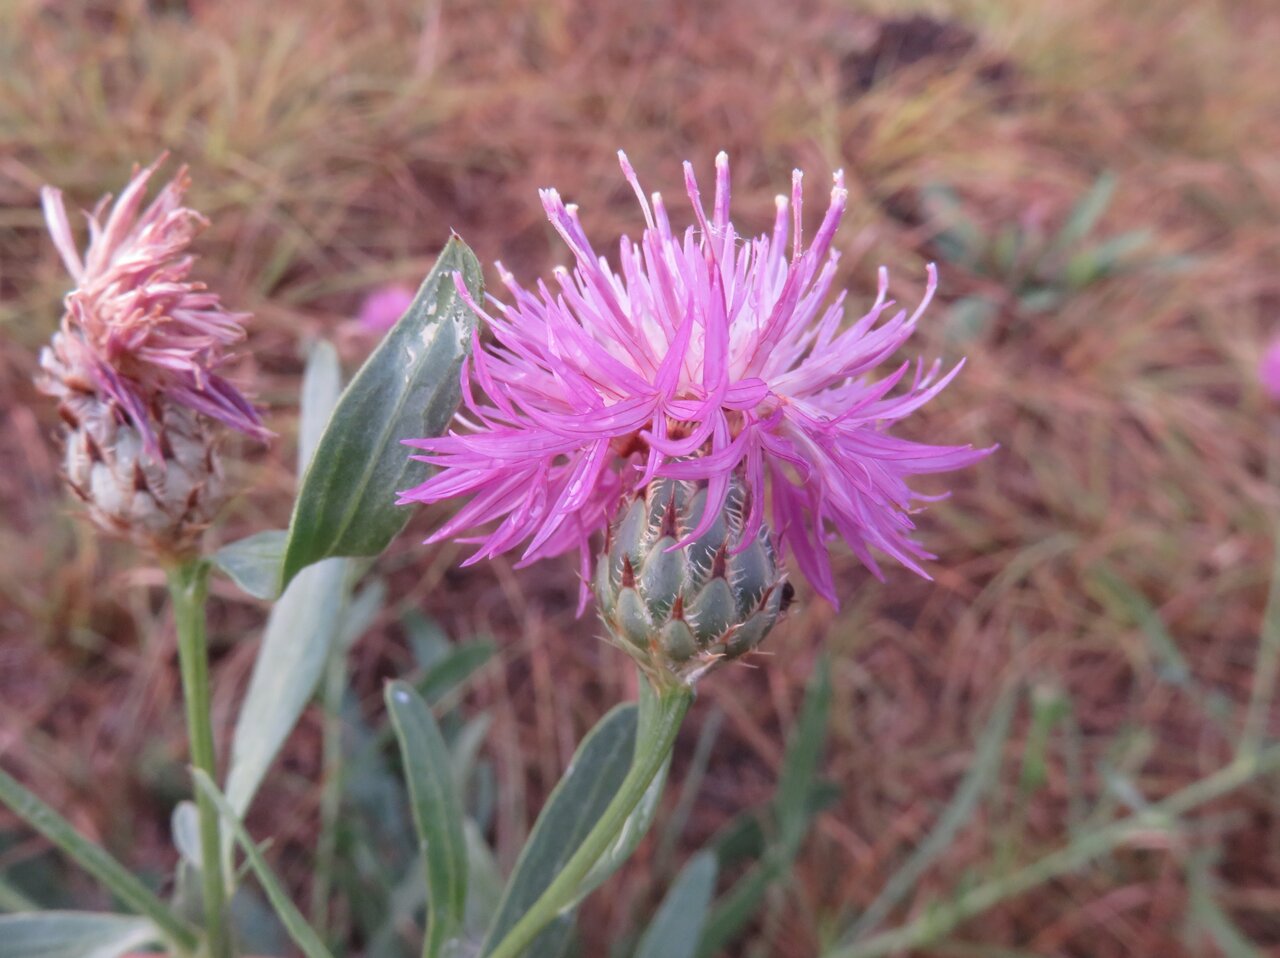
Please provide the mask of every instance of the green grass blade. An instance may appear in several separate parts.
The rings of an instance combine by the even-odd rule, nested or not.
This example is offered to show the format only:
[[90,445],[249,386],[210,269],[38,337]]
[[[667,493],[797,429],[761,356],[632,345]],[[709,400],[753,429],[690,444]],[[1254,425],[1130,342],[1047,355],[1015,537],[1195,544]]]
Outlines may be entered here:
[[775,802],[783,844],[793,856],[808,828],[811,815],[810,800],[826,740],[826,731],[831,702],[830,659],[824,656],[816,662],[808,683],[800,716],[788,742]]
[[67,821],[6,773],[0,770],[0,802],[70,857],[130,908],[151,920],[157,928],[179,945],[189,949],[195,946],[197,939],[194,931],[136,877],[101,847],[83,836]]
[[1018,696],[1016,688],[1011,686],[1005,690],[995,704],[990,717],[978,740],[973,762],[951,801],[941,814],[929,834],[885,884],[877,896],[844,936],[844,941],[853,941],[873,930],[904,897],[909,894],[925,871],[951,844],[959,830],[970,818],[982,797],[996,781]]

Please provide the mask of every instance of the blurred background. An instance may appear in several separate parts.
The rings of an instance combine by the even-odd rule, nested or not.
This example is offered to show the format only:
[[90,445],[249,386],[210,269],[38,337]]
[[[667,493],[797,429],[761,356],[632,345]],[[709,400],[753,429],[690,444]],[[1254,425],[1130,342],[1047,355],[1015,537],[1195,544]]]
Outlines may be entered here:
[[[973,764],[983,727],[1004,689],[1019,689],[1012,726],[960,826],[892,907],[895,922],[1070,840],[1086,809],[1124,809],[1173,791],[1223,765],[1248,698],[1270,573],[1277,491],[1266,466],[1276,422],[1256,373],[1280,303],[1280,128],[1275,71],[1280,15],[1272,0],[942,0],[938,2],[597,0],[324,2],[8,0],[0,8],[0,762],[130,863],[159,877],[173,866],[169,813],[187,789],[177,667],[160,574],[85,524],[59,485],[54,407],[31,386],[39,348],[55,327],[68,281],[43,227],[37,190],[55,183],[82,209],[164,151],[192,168],[190,204],[210,217],[196,270],[231,306],[257,315],[232,377],[255,393],[280,439],[269,449],[231,443],[226,456],[238,494],[216,534],[221,542],[288,521],[299,383],[307,343],[331,338],[352,372],[378,336],[355,319],[368,293],[420,281],[451,231],[528,282],[567,257],[542,215],[536,188],[555,185],[574,203],[602,252],[643,223],[614,156],[620,146],[683,224],[682,159],[709,179],[717,150],[730,152],[739,230],[764,231],[793,167],[805,169],[813,206],[822,206],[831,171],[842,167],[852,196],[838,248],[852,304],[873,298],[877,265],[888,265],[899,301],[917,301],[928,261],[939,263],[941,290],[910,349],[968,365],[958,380],[908,425],[917,437],[1002,447],[992,458],[926,491],[955,490],[920,519],[935,582],[894,569],[882,586],[845,556],[839,613],[801,586],[794,614],[751,665],[724,669],[705,680],[678,750],[668,816],[630,866],[583,906],[581,955],[604,955],[650,911],[684,854],[772,796],[809,675],[825,652],[833,691],[820,803],[796,858],[775,868],[758,914],[721,953],[801,958],[828,948],[923,840]],[[578,583],[571,559],[516,572],[501,560],[460,571],[461,548],[418,544],[440,514],[420,514],[378,565],[390,597],[351,655],[351,687],[360,714],[376,722],[384,679],[413,671],[424,628],[460,642],[492,637],[498,651],[459,699],[462,714],[489,716],[482,757],[494,788],[488,831],[506,868],[584,730],[634,688],[630,667],[573,608]],[[1280,954],[1280,799],[1267,779],[1220,802],[1174,842],[1163,832],[964,922],[917,954],[1135,956]],[[319,805],[322,715],[310,709],[248,822],[300,899],[310,892]],[[0,901],[103,907],[102,895],[25,830],[0,813]],[[265,609],[225,580],[214,580],[215,715],[226,733],[253,663]]]

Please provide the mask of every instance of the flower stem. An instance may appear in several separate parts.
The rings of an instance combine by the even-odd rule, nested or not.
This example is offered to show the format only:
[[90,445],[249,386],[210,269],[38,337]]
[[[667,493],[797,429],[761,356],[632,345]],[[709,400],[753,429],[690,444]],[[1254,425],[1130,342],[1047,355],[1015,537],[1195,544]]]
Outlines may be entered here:
[[[212,777],[216,777],[216,761],[211,719],[207,644],[205,630],[205,604],[210,566],[204,560],[193,559],[169,568],[168,581],[174,610],[192,765]],[[202,865],[201,870],[205,933],[209,958],[229,958],[231,952],[224,919],[225,893],[222,871],[218,811],[204,792],[196,791]]]
[[583,881],[602,857],[615,842],[656,776],[668,761],[678,731],[694,695],[692,688],[680,683],[653,690],[644,679],[640,702],[635,750],[631,766],[618,791],[576,851],[544,892],[500,942],[487,952],[486,958],[516,958],[548,923],[573,903]]

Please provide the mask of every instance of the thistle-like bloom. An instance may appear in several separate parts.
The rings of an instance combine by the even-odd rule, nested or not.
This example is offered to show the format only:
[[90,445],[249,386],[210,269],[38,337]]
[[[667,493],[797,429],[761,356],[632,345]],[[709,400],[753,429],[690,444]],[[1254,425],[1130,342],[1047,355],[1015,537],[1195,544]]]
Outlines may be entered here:
[[[969,466],[989,452],[966,445],[932,446],[892,436],[888,428],[938,394],[960,369],[906,362],[877,380],[872,374],[907,341],[937,285],[932,265],[924,300],[914,312],[892,312],[883,268],[877,297],[867,314],[846,327],[844,292],[828,301],[839,257],[832,244],[848,198],[837,172],[829,208],[808,246],[802,234],[801,172],[793,173],[791,199],[779,196],[773,231],[753,239],[740,236],[729,219],[730,181],[727,156],[717,156],[714,206],[707,216],[690,163],[683,168],[696,224],[677,235],[659,194],[647,200],[625,155],[619,154],[623,172],[639,199],[647,226],[638,244],[622,238],[618,273],[591,247],[575,211],[552,189],[540,193],[547,215],[574,255],[575,268],[556,270],[557,288],[525,289],[498,265],[514,303],[475,308],[494,335],[491,349],[476,341],[463,377],[464,411],[448,436],[410,441],[438,471],[423,484],[402,494],[401,502],[434,502],[462,495],[471,498],[429,541],[453,537],[481,545],[469,563],[522,546],[522,564],[578,549],[584,581],[590,576],[591,537],[605,529],[626,496],[659,478],[705,482],[708,498],[699,523],[678,544],[687,546],[713,527],[735,483],[742,484],[740,549],[749,547],[765,524],[822,596],[837,602],[827,540],[837,533],[878,578],[875,549],[924,576],[919,560],[931,558],[911,537],[916,495],[906,483],[912,476]],[[487,402],[472,396],[473,383],[483,389]]]
[[53,243],[77,285],[64,299],[65,313],[50,345],[42,351],[38,387],[57,398],[65,428],[64,468],[69,486],[87,505],[96,524],[162,554],[183,554],[191,551],[222,500],[222,484],[211,420],[261,439],[269,436],[252,404],[216,372],[229,346],[243,339],[245,314],[225,311],[217,296],[189,278],[194,259],[186,249],[206,220],[181,202],[189,181],[184,169],[143,209],[146,186],[158,163],[136,173],[114,206],[105,196],[88,218],[89,242],[82,258],[76,247],[60,191],[46,186],[41,195]]
[[224,360],[226,348],[244,339],[243,324],[249,314],[225,311],[216,294],[188,278],[195,260],[186,249],[207,222],[201,214],[181,204],[190,179],[185,168],[143,209],[147,183],[161,161],[136,173],[113,206],[110,195],[103,197],[88,218],[89,240],[83,259],[77,250],[60,191],[50,186],[42,189],[42,203],[53,242],[77,287],[64,297],[65,312],[58,332],[42,355],[41,389],[63,400],[70,394],[96,394],[115,406],[118,416],[139,432],[145,453],[153,459],[161,455],[157,413],[158,404],[177,404],[258,439],[269,436],[251,402],[213,371]]

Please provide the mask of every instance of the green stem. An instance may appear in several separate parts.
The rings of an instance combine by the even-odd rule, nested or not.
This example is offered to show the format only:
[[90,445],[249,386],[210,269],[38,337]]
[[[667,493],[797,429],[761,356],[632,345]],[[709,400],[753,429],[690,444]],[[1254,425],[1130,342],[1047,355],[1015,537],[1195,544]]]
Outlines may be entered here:
[[582,883],[599,860],[618,839],[629,818],[670,756],[678,730],[693,699],[693,689],[680,683],[654,691],[646,680],[642,683],[635,750],[631,766],[619,789],[599,819],[560,872],[537,900],[497,945],[488,951],[486,958],[516,958],[555,917],[572,904]]
[[949,901],[936,904],[911,923],[825,954],[823,958],[871,958],[915,950],[935,941],[965,921],[1008,899],[1079,868],[1096,858],[1115,850],[1143,832],[1167,828],[1182,815],[1205,803],[1230,793],[1258,776],[1280,769],[1280,749],[1278,745],[1251,756],[1242,756],[1213,774],[1195,782],[1145,810],[1081,836],[1069,845],[1009,874],[977,886]]
[[[168,581],[174,610],[192,765],[214,779],[217,773],[211,718],[207,644],[205,630],[205,604],[210,565],[196,558],[168,569]],[[209,958],[229,958],[231,953],[224,917],[226,892],[222,873],[218,810],[204,791],[196,790],[202,864],[201,872],[206,940]]]

